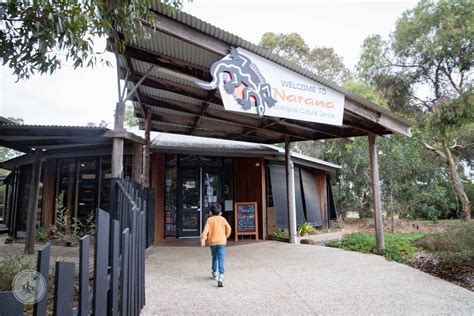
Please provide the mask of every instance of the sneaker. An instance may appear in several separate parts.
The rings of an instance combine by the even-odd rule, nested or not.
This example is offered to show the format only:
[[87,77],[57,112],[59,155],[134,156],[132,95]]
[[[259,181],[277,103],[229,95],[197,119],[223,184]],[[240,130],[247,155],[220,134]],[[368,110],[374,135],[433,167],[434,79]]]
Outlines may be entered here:
[[224,285],[224,275],[222,274],[223,275],[219,275],[218,282],[218,287],[223,287]]
[[218,280],[219,278],[218,272],[212,272],[212,274],[211,278],[214,280]]

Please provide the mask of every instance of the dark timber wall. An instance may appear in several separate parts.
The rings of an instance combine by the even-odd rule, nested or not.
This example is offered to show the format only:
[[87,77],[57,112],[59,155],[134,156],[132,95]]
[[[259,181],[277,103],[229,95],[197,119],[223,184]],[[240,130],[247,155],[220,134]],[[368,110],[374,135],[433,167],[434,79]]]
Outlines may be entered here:
[[151,156],[151,186],[154,192],[155,196],[155,234],[154,243],[156,244],[160,241],[164,239],[164,220],[165,178],[165,153],[153,153]]
[[259,239],[263,239],[263,223],[267,222],[262,219],[262,210],[263,207],[262,202],[262,173],[261,168],[264,167],[264,160],[261,158],[234,158],[233,170],[234,176],[233,175],[234,191],[234,203],[239,202],[252,202],[256,201],[258,205]]

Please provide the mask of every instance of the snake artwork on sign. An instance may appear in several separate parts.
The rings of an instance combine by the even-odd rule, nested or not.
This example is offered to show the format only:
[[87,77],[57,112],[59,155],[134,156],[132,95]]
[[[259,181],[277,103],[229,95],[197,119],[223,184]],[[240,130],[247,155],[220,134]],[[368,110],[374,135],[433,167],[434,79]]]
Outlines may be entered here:
[[244,55],[239,53],[233,46],[230,50],[230,59],[223,59],[216,62],[211,66],[210,71],[213,79],[210,83],[196,82],[198,86],[206,90],[215,90],[223,81],[223,86],[226,92],[232,95],[235,99],[245,110],[249,110],[252,106],[256,106],[259,118],[263,118],[266,107],[272,107],[277,101],[271,96],[271,87],[265,80],[255,64],[253,64],[249,58]]

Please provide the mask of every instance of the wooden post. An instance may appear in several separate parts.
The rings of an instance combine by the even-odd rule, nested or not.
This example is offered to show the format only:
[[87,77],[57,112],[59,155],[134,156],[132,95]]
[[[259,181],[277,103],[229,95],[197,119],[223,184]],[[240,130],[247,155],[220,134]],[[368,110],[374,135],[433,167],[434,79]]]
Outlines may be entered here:
[[289,242],[293,244],[298,243],[296,221],[296,205],[295,194],[294,171],[294,166],[291,160],[290,144],[288,140],[285,143],[285,153],[286,165],[287,187],[287,192],[289,223]]
[[142,182],[142,172],[143,168],[142,164],[143,158],[143,148],[142,144],[138,143],[133,143],[133,155],[132,162],[133,160],[132,171],[132,179],[134,183],[141,184]]
[[33,254],[34,250],[35,237],[36,219],[36,214],[38,202],[39,188],[40,177],[41,171],[41,164],[42,148],[36,148],[34,158],[29,196],[28,205],[28,209],[26,231],[25,254]]
[[150,138],[151,122],[151,111],[148,111],[147,114],[145,122],[145,144],[143,154],[143,168],[142,172],[143,178],[143,186],[147,189],[150,185],[150,181],[149,177],[150,173],[150,148],[151,142]]
[[375,227],[376,243],[377,253],[382,254],[384,250],[384,232],[382,215],[381,210],[380,183],[379,178],[379,174],[377,153],[377,149],[375,141],[375,135],[370,133],[368,137],[369,145],[369,150],[371,167],[372,189],[374,211]]
[[56,188],[57,168],[56,159],[47,159],[45,163],[44,175],[43,192],[43,199],[42,211],[43,217],[43,227],[49,230],[54,221],[55,211],[55,202],[56,198],[55,194]]
[[[120,78],[119,55],[119,49],[118,45],[119,39],[118,32],[115,35],[115,54],[116,62],[117,78],[118,100],[115,111],[114,120],[114,133],[120,133],[124,131],[125,102],[123,100],[123,94],[121,90]],[[122,178],[123,164],[123,151],[124,141],[122,137],[116,136],[113,140],[112,156],[111,167],[112,178],[115,179]],[[111,199],[115,198],[112,194]],[[111,193],[113,193],[113,189]]]
[[265,159],[261,158],[260,162],[261,178],[261,201],[262,223],[262,240],[266,240],[267,230],[267,215],[266,194],[266,178]]
[[[116,137],[113,139],[112,160],[112,178],[122,178],[123,164],[123,146],[124,142],[122,137]],[[114,129],[115,133],[121,133],[124,129],[124,114],[125,106],[120,100],[116,105],[115,115],[114,120]]]

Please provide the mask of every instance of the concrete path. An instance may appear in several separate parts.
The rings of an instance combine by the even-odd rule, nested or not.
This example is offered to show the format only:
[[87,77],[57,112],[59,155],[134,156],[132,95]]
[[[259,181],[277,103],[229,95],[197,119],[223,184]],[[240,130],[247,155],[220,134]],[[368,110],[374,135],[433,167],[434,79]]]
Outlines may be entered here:
[[147,303],[143,311],[144,315],[164,314],[168,315],[185,314],[279,314],[356,314],[360,315],[373,314],[453,314],[474,315],[474,293],[467,290],[404,265],[387,261],[382,257],[311,245],[292,245],[284,243],[268,241],[227,247],[226,261],[225,288],[217,288],[215,281],[210,279],[210,248],[188,247],[155,247],[150,249],[146,261],[146,287]]

